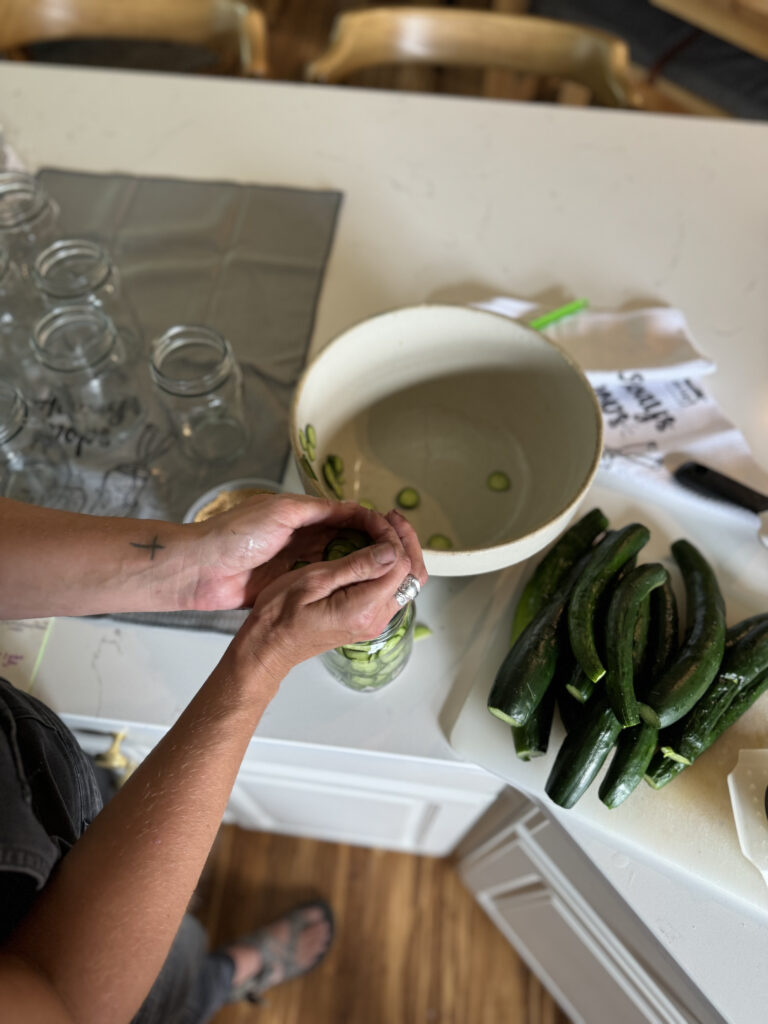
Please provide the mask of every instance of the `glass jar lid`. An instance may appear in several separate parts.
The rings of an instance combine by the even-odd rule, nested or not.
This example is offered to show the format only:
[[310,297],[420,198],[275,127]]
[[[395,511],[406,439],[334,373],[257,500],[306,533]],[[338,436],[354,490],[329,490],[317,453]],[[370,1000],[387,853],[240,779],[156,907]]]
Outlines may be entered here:
[[178,396],[193,397],[205,394],[221,386],[228,378],[234,367],[234,358],[230,344],[222,335],[208,327],[196,325],[172,327],[153,343],[150,364],[150,373],[155,384],[163,390]]
[[107,282],[112,272],[112,266],[108,253],[99,245],[86,239],[63,239],[57,241],[40,253],[35,261],[33,273],[36,285],[41,291],[54,298],[71,300],[85,297],[95,292]]
[[92,306],[73,306],[55,309],[38,321],[33,330],[32,346],[38,360],[49,369],[65,373],[94,367],[101,362],[112,352],[118,337],[113,321],[99,309]]
[[0,444],[4,444],[10,440],[22,430],[28,418],[28,408],[26,402],[17,388],[4,381],[0,381]]
[[31,175],[20,172],[2,172],[0,176],[0,230],[13,230],[31,223],[43,214],[49,206],[48,196]]

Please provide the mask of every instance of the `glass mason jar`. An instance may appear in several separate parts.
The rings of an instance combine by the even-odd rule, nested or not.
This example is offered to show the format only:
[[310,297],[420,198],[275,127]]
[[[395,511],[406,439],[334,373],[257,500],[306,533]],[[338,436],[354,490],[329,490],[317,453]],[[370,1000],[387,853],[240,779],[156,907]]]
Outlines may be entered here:
[[414,605],[411,601],[392,618],[383,632],[373,640],[354,643],[333,649],[321,655],[321,660],[332,675],[347,687],[362,692],[371,692],[386,686],[402,672],[410,656],[413,644]]
[[0,248],[0,363],[3,379],[24,380],[26,376],[24,363],[35,363],[28,342],[29,327],[35,316],[35,308],[27,284],[6,249]]
[[20,172],[0,172],[0,244],[7,248],[12,258],[19,266],[23,273],[28,273],[37,253],[54,240],[58,215],[58,207],[32,175]]
[[137,394],[137,381],[123,338],[113,322],[101,309],[87,305],[55,308],[36,323],[32,335],[32,348],[47,381],[73,426],[86,441],[106,448],[119,444],[133,433],[145,419],[145,409]]
[[245,450],[248,439],[248,431],[244,417],[241,372],[228,341],[212,329],[204,326],[174,326],[153,342],[150,357],[150,374],[186,456],[205,462],[224,462],[233,460]]
[[114,310],[119,300],[119,284],[118,275],[109,254],[103,247],[92,241],[84,239],[59,239],[37,255],[32,272],[32,278],[37,289],[48,307],[91,304],[102,308],[115,319]]
[[65,453],[54,436],[47,431],[19,390],[6,381],[0,379],[0,492],[3,496],[30,503],[52,506],[58,505],[69,476],[69,468]]

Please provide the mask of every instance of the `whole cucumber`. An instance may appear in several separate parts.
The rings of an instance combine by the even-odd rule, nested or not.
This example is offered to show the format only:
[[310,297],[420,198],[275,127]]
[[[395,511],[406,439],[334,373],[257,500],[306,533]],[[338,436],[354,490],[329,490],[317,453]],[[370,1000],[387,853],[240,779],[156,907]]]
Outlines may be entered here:
[[658,563],[640,565],[627,575],[615,589],[608,610],[606,625],[606,654],[607,672],[605,678],[606,693],[612,709],[623,726],[636,726],[640,720],[639,710],[634,688],[635,662],[641,663],[645,641],[645,635],[637,636],[637,622],[652,590],[663,585],[669,579],[666,569]]
[[718,583],[712,567],[694,545],[684,539],[672,544],[672,553],[680,568],[685,586],[686,600],[686,634],[683,644],[669,667],[650,687],[640,708],[642,719],[656,728],[667,727],[687,714],[706,691],[717,673],[724,653],[725,637],[725,607]]
[[539,563],[524,588],[516,608],[512,626],[511,643],[514,644],[525,628],[558,586],[565,574],[591,547],[596,537],[607,529],[608,520],[599,508],[594,508],[566,531]]
[[587,676],[596,683],[606,672],[598,652],[595,637],[595,614],[600,597],[616,572],[648,542],[650,535],[646,527],[638,523],[633,523],[608,535],[593,551],[574,589],[568,608],[568,629],[572,650]]
[[497,672],[487,703],[490,713],[513,726],[524,726],[542,699],[554,676],[561,645],[560,625],[574,584],[580,575],[588,556],[584,556],[568,573],[556,591],[525,628],[515,644],[511,647]]
[[596,694],[585,709],[583,717],[567,735],[559,749],[545,786],[546,793],[555,803],[564,808],[571,808],[584,793],[597,774],[621,732],[621,725],[611,709],[603,694]]

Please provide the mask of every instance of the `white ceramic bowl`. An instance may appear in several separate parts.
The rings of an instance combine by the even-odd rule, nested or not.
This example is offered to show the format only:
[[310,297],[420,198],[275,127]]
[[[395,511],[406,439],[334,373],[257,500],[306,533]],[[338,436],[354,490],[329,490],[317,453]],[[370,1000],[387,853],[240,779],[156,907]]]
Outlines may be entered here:
[[[307,368],[298,384],[292,409],[291,441],[307,493],[332,495],[323,474],[329,456],[341,456],[343,467],[342,497],[369,502],[383,512],[393,507],[403,487],[417,490],[419,507],[404,511],[422,539],[428,571],[437,576],[461,576],[501,569],[530,557],[561,533],[575,513],[595,474],[602,448],[602,418],[596,398],[584,375],[562,350],[529,327],[496,314],[465,307],[429,305],[394,311],[357,324],[330,343]],[[496,472],[509,479],[509,490],[493,491],[486,481]],[[428,544],[435,534],[450,539],[452,550],[434,550]]]

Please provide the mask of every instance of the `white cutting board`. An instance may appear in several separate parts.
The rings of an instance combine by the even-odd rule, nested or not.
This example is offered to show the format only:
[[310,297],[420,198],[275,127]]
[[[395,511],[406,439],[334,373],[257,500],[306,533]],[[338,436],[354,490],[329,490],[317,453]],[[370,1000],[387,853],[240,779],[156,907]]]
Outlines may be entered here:
[[[469,686],[466,698],[454,720],[444,722],[452,746],[460,757],[481,766],[544,804],[567,827],[569,823],[589,826],[619,849],[712,887],[712,898],[739,903],[739,909],[768,921],[768,890],[756,868],[741,854],[726,781],[741,749],[768,747],[768,693],[705,754],[664,789],[655,791],[644,781],[622,805],[610,811],[600,802],[597,793],[602,772],[574,808],[565,811],[551,802],[543,788],[564,731],[556,717],[547,756],[525,763],[516,757],[509,727],[488,713],[485,703],[497,669],[507,650],[512,613],[521,589],[541,555],[527,563],[498,574],[498,582],[490,609],[475,638],[458,676]],[[683,617],[684,607],[681,580],[669,550],[672,541],[685,536],[709,559],[717,574],[726,603],[728,625],[758,611],[768,611],[768,550],[757,540],[757,518],[713,501],[667,489],[650,500],[647,486],[601,472],[578,514],[598,505],[616,527],[638,520],[649,527],[652,539],[639,555],[639,561],[662,561],[670,571]]]

